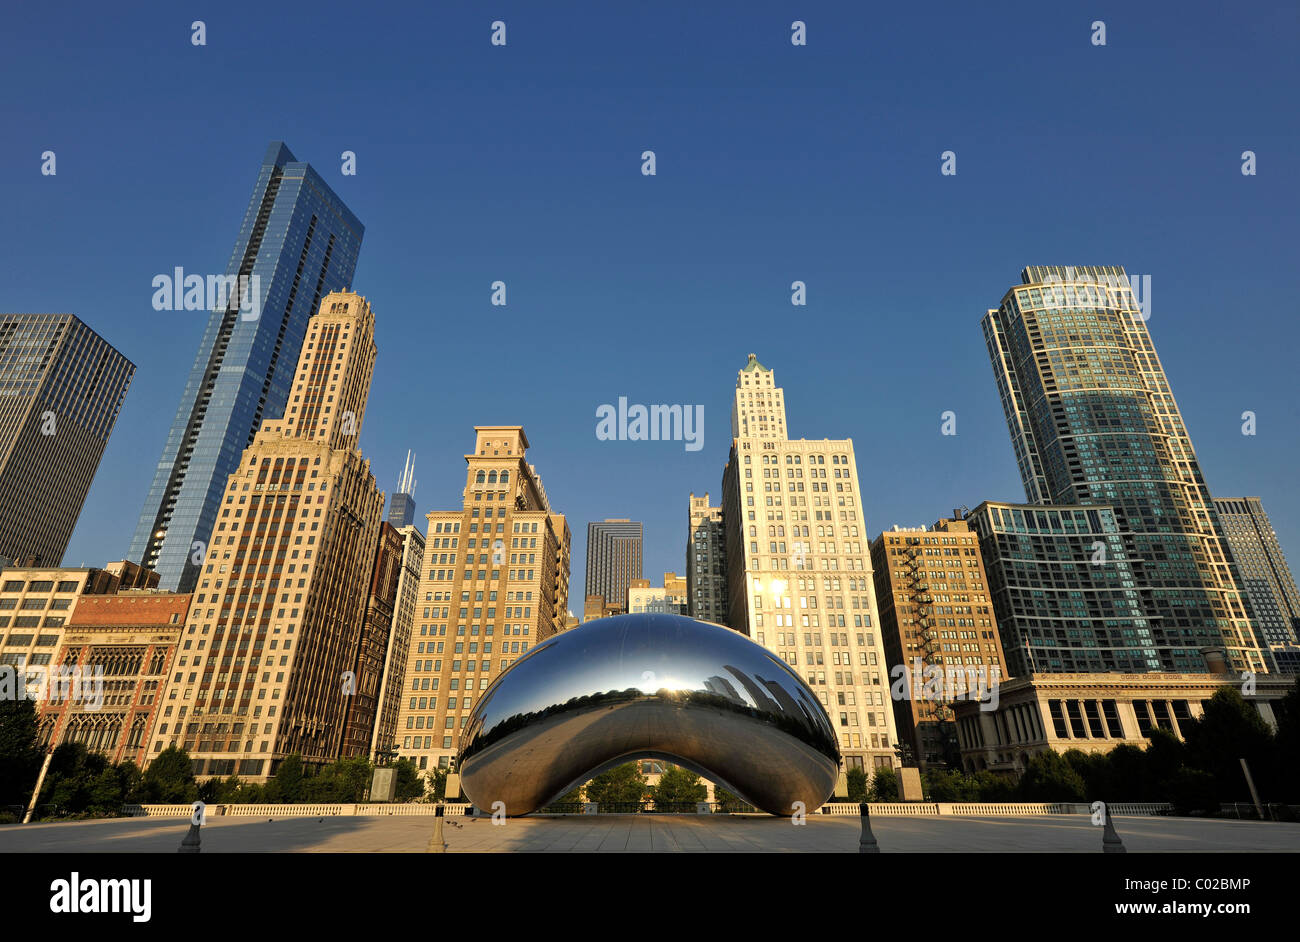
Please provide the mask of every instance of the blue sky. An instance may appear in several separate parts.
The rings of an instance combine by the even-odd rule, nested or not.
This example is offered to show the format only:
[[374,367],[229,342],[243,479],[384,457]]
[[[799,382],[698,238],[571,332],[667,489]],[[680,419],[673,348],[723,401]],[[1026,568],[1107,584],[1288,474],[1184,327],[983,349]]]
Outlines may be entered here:
[[[124,555],[204,325],[199,312],[154,312],[150,279],[160,272],[223,272],[267,142],[279,139],[319,170],[367,226],[354,287],[374,303],[380,357],[360,443],[390,493],[409,447],[417,453],[420,511],[457,507],[474,424],[524,424],[550,497],[574,528],[573,608],[580,612],[586,520],[625,516],[645,522],[647,576],[683,569],[688,493],[720,495],[735,374],[751,351],[777,372],[793,436],[854,438],[870,531],[924,523],[985,499],[1024,499],[978,323],[1028,264],[1119,264],[1152,278],[1151,332],[1214,493],[1261,495],[1293,563],[1300,564],[1297,416],[1297,34],[1296,4],[940,3],[902,5],[800,2],[341,4],[34,4],[7,10],[0,43],[5,140],[0,155],[2,308],[76,313],[139,367],[64,562],[95,566]],[[703,404],[705,447],[689,453],[677,442],[598,442],[595,409],[622,396],[639,403]],[[808,307],[790,306],[790,283],[808,283]],[[507,22],[507,46],[489,44],[491,20]],[[808,46],[789,44],[792,20],[807,22]],[[191,20],[206,21],[207,46],[190,45]],[[508,306],[490,305],[490,284],[507,282]],[[957,152],[957,176],[940,176],[942,151]],[[42,151],[56,151],[57,177],[40,175]],[[1241,151],[1256,151],[1258,175],[1241,175]],[[957,436],[939,434],[944,410],[958,413]],[[357,153],[357,176],[340,175],[342,151]],[[1258,434],[1240,434],[1242,411],[1257,412]],[[641,175],[640,154],[656,151],[657,176]],[[1090,44],[1092,21],[1106,22],[1107,46]]]

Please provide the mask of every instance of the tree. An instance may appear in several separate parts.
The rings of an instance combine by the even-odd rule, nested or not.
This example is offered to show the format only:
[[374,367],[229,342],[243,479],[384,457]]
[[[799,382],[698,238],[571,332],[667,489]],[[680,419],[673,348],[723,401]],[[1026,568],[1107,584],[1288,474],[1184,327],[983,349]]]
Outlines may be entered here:
[[281,761],[274,776],[268,781],[267,799],[274,802],[295,803],[304,801],[307,797],[304,766],[300,754],[291,754]]
[[183,748],[171,746],[159,753],[148,766],[141,778],[140,793],[142,803],[160,803],[169,804],[194,802],[198,796],[198,789],[193,772],[191,759]]
[[434,801],[441,801],[445,799],[445,792],[449,770],[442,768],[433,768],[427,773],[428,785],[428,797]]
[[579,786],[572,789],[560,796],[550,803],[550,807],[559,806],[568,806],[567,810],[572,810],[572,806],[583,804],[582,787]]
[[883,766],[875,769],[869,795],[870,800],[880,802],[891,802],[899,800],[900,790],[900,784],[897,772],[891,766]]
[[398,801],[409,801],[425,797],[426,790],[425,781],[420,775],[419,771],[414,762],[406,758],[399,758],[392,764],[395,771],[394,798]]
[[36,744],[37,730],[35,703],[25,697],[21,699],[0,699],[0,805],[12,804],[26,806],[31,796],[44,757]]
[[237,776],[233,774],[224,779],[215,777],[206,780],[199,785],[199,798],[206,803],[227,804],[236,803],[246,800],[242,794],[246,785]]
[[715,784],[714,793],[714,800],[718,804],[720,812],[729,812],[745,803],[738,795],[719,785]]
[[975,789],[975,800],[983,802],[1006,802],[1014,799],[1015,791],[1015,783],[1006,776],[987,770],[983,770],[974,773],[970,777]]
[[1032,802],[1080,802],[1085,800],[1085,783],[1079,774],[1061,754],[1049,750],[1032,756],[1019,783],[1018,791],[1022,800]]
[[1275,754],[1277,758],[1277,783],[1280,798],[1294,803],[1300,796],[1300,677],[1285,697],[1273,704],[1273,710],[1278,723],[1275,739]]
[[640,769],[640,762],[630,762],[615,767],[593,778],[585,787],[588,800],[603,805],[640,803],[646,795],[646,780]]
[[1250,797],[1239,759],[1246,758],[1262,800],[1267,800],[1275,791],[1274,755],[1275,749],[1273,732],[1255,708],[1247,703],[1235,687],[1222,687],[1211,697],[1201,718],[1182,722],[1189,766],[1212,774],[1216,784],[1217,797],[1221,800],[1242,800]]
[[868,800],[869,788],[868,776],[864,768],[854,766],[846,770],[847,797],[850,802],[860,803]]
[[976,800],[974,783],[968,781],[964,775],[960,772],[943,769],[927,769],[922,776],[924,793],[928,800],[938,802],[955,802]]
[[707,787],[696,773],[674,766],[670,766],[661,774],[659,783],[651,789],[656,808],[686,805],[694,806],[698,802],[704,801],[707,797]]
[[[1076,748],[1068,750],[1061,755],[1068,766],[1076,772],[1083,783],[1083,793],[1089,800],[1145,800],[1137,797],[1136,793],[1125,789],[1115,792],[1110,790],[1110,764],[1108,756],[1103,753],[1088,753]],[[1118,798],[1117,795],[1133,796]]]
[[103,754],[88,751],[82,743],[66,743],[56,748],[51,758],[50,768],[42,788],[39,804],[59,815],[88,816],[116,816],[121,814],[122,806],[138,772],[133,762],[112,765]]
[[318,802],[343,802],[354,803],[364,801],[373,778],[373,768],[368,759],[360,757],[339,760],[324,767],[316,775],[306,778],[306,800]]

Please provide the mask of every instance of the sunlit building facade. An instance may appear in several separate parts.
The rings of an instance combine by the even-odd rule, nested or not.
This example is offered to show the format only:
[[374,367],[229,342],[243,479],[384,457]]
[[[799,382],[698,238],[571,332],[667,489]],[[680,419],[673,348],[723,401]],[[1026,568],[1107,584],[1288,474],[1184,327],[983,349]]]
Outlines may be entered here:
[[869,547],[852,440],[786,439],[783,390],[775,386],[774,373],[751,356],[738,374],[733,419],[733,443],[723,479],[723,517],[725,521],[729,625],[770,649],[803,676],[828,712],[845,758],[845,769],[897,766],[895,720],[889,692],[888,668],[879,631]]
[[193,759],[195,775],[265,780],[286,756],[297,753],[307,765],[326,765],[342,756],[380,529],[384,497],[357,445],[375,364],[374,316],[366,299],[348,291],[326,294],[307,328],[283,419],[265,421],[224,488],[220,511],[210,535],[177,663],[170,679],[150,756],[171,745],[183,746]]
[[536,469],[527,462],[528,440],[521,426],[477,426],[474,451],[466,455],[466,481],[460,509],[429,512],[425,558],[404,674],[402,703],[394,736],[398,753],[423,769],[454,769],[461,733],[477,698],[518,657],[566,626],[568,604],[571,536],[565,517],[552,509]]

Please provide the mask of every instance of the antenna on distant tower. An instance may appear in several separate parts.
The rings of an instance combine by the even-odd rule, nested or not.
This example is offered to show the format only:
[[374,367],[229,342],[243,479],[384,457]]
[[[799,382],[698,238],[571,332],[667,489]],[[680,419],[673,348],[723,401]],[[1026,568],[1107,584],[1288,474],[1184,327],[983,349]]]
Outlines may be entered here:
[[417,484],[413,476],[414,472],[414,456],[412,451],[408,450],[408,456],[405,464],[403,473],[399,481],[398,488],[398,492],[409,495],[413,497],[416,484]]

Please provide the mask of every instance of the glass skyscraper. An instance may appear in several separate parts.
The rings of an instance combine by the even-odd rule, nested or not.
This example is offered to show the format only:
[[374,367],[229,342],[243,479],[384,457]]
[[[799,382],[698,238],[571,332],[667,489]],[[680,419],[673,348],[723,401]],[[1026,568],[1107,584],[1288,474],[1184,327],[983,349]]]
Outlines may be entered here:
[[59,566],[134,373],[135,365],[72,314],[0,314],[0,558],[29,565]]
[[206,554],[205,542],[213,531],[220,494],[263,419],[284,416],[292,379],[307,324],[326,294],[351,286],[364,227],[309,164],[298,161],[283,143],[273,142],[267,151],[226,272],[257,285],[261,309],[240,310],[240,295],[234,291],[224,308],[210,311],[207,326],[130,545],[129,557],[158,572],[164,589],[192,591],[198,566]]
[[[1021,280],[983,320],[983,329],[1029,503],[1113,507],[1130,576],[1120,581],[1125,597],[1136,601],[1146,624],[1124,625],[1120,637],[1132,632],[1132,648],[1150,653],[1165,671],[1204,672],[1203,648],[1223,648],[1234,670],[1268,670],[1267,650],[1253,630],[1247,601],[1217,525],[1215,510],[1187,432],[1123,267],[1043,267],[1024,269]],[[1027,632],[1030,645],[1078,630],[1077,619],[1061,618]],[[1069,593],[1072,587],[1040,582],[1033,588],[1042,593]],[[1113,551],[1098,565],[1117,565]]]
[[1273,649],[1297,644],[1300,625],[1300,594],[1271,523],[1259,497],[1234,497],[1214,499],[1223,535],[1233,555],[1243,588],[1250,600],[1253,616],[1264,641]]

